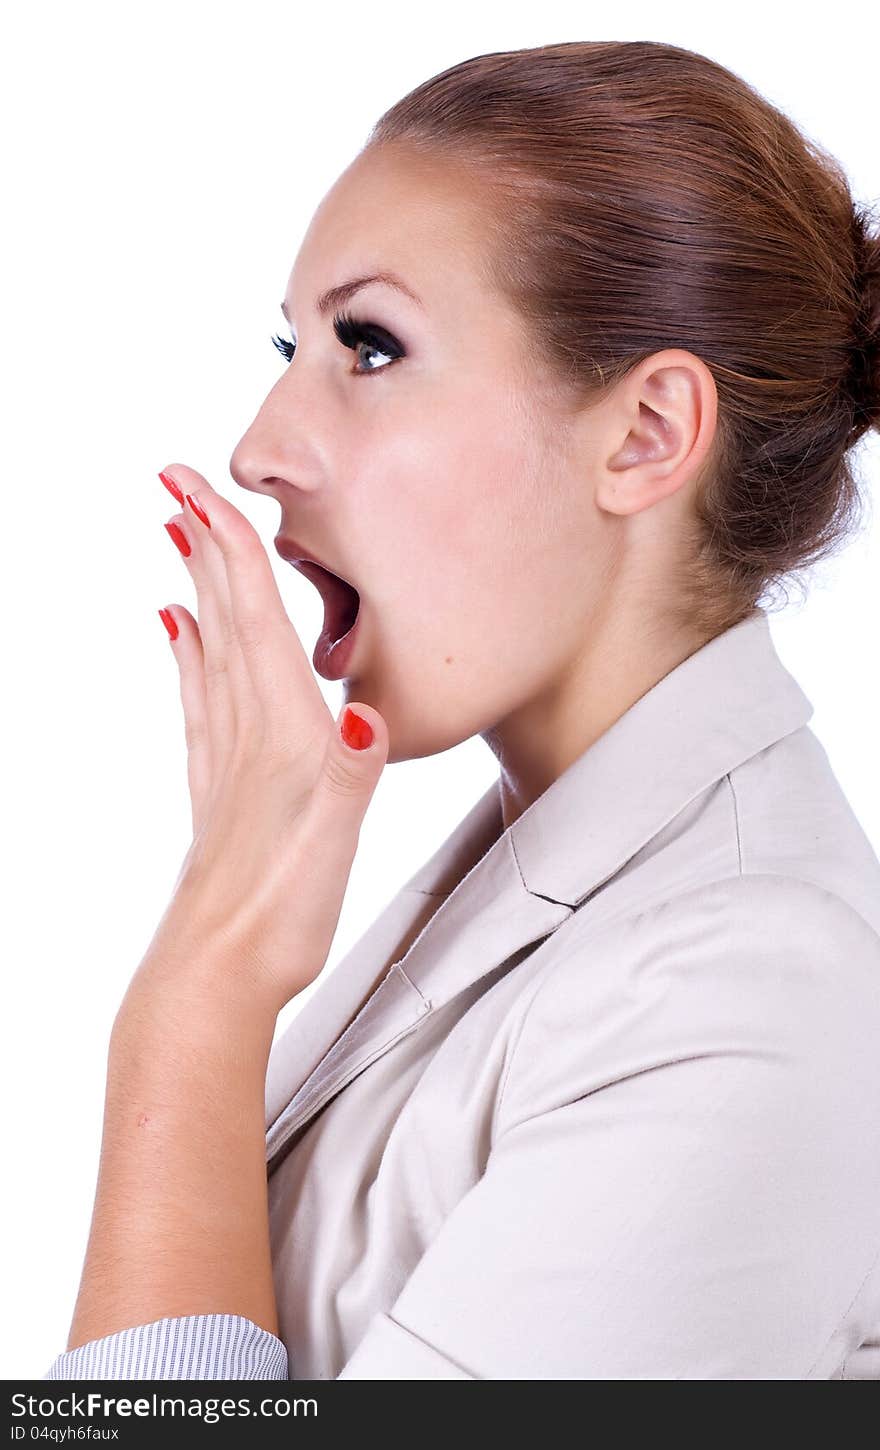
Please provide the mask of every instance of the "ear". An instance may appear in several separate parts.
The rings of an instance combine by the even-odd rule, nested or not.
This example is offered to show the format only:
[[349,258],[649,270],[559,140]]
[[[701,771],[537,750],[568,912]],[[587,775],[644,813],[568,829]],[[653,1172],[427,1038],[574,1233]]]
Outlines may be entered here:
[[711,370],[694,354],[680,349],[666,349],[644,360],[618,386],[608,404],[608,436],[613,439],[612,450],[601,470],[595,499],[599,507],[618,515],[635,514],[682,488],[700,473],[715,437],[717,417],[717,389]]

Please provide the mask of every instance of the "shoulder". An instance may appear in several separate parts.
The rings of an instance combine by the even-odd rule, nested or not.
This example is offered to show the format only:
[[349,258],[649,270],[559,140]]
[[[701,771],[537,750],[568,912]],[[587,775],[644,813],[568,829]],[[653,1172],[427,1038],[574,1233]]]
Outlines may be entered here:
[[807,1078],[839,1096],[841,1111],[848,1111],[850,1094],[869,1092],[875,1118],[880,1095],[880,935],[860,912],[834,893],[803,879],[769,873],[734,875],[594,924],[588,901],[549,939],[545,961],[518,1003],[518,1018],[510,1041],[496,1117],[501,1126],[656,1067],[697,1059],[740,1058],[761,1078],[760,1063],[776,1062],[796,1085]]
[[811,883],[850,903],[880,934],[880,861],[852,805],[833,770],[828,753],[816,735],[806,725],[743,763],[726,777],[731,793],[739,872],[747,877],[777,876],[777,893],[787,890],[786,877],[793,890]]

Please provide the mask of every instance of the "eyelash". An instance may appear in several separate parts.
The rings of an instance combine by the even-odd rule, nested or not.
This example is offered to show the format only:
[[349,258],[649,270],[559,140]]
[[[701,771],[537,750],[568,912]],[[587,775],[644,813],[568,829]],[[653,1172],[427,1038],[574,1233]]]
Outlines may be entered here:
[[[386,370],[395,361],[405,355],[404,351],[391,334],[377,325],[367,322],[359,322],[346,312],[335,314],[333,322],[334,332],[342,345],[356,352],[359,345],[363,344],[372,350],[389,357],[391,361],[377,368],[367,368],[364,372],[355,368],[355,374],[361,376]],[[276,334],[270,339],[288,362],[292,361],[296,350],[295,343]]]

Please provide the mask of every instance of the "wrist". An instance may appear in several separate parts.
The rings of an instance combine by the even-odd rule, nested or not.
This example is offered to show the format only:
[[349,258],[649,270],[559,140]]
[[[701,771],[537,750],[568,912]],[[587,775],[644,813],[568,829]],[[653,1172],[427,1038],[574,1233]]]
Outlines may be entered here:
[[202,1017],[232,1016],[262,1025],[270,1023],[273,1029],[282,1004],[266,981],[259,964],[253,964],[247,950],[201,934],[198,941],[184,940],[176,932],[173,940],[158,932],[131,980],[119,1009],[120,1014],[147,1007],[175,1014],[193,1012]]
[[243,984],[219,969],[215,959],[204,968],[192,960],[184,971],[168,962],[144,958],[130,983],[115,1016],[110,1043],[119,1047],[137,1040],[170,1045],[185,1045],[188,1052],[201,1046],[210,1052],[246,1052],[249,1060],[268,1059],[278,1014],[275,1004],[253,990],[245,990]]

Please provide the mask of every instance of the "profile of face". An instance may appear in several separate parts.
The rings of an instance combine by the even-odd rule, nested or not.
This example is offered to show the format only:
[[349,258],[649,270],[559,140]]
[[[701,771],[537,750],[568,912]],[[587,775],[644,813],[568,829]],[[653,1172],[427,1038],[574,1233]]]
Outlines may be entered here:
[[[619,508],[603,509],[591,474],[591,436],[606,449],[608,431],[588,432],[563,407],[557,379],[536,357],[521,315],[486,283],[481,264],[487,243],[475,184],[451,165],[390,145],[361,152],[322,200],[301,243],[284,297],[290,360],[233,452],[229,470],[239,486],[277,498],[282,510],[276,539],[291,537],[311,556],[357,587],[361,609],[344,680],[345,698],[374,705],[389,725],[389,762],[435,754],[480,733],[491,740],[506,721],[561,690],[602,612],[609,607],[622,522],[677,485],[674,456],[656,475],[639,471],[639,448],[633,458],[641,489]],[[378,273],[394,277],[406,290],[375,280],[322,311],[318,301],[328,289]],[[639,426],[639,378],[622,403]],[[660,456],[647,429],[644,458]],[[602,467],[603,486],[615,490],[615,474]],[[634,442],[625,418],[618,445]]]

